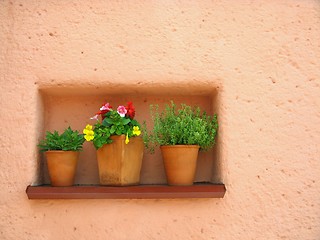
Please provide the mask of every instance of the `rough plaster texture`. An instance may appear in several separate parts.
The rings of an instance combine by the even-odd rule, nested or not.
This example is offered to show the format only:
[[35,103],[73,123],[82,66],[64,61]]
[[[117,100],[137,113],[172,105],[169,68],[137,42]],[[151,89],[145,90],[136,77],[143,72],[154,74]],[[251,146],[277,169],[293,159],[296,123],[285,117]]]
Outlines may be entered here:
[[[0,206],[0,239],[207,239],[320,239],[320,40],[320,1],[273,0],[269,1],[81,1],[13,1],[1,0],[0,5],[0,49],[1,105]],[[25,191],[26,186],[38,180],[41,171],[36,144],[44,129],[50,127],[46,118],[48,104],[42,97],[54,98],[74,96],[74,103],[90,96],[95,99],[99,96],[113,94],[117,97],[140,96],[162,94],[161,102],[167,95],[180,93],[179,87],[187,95],[209,96],[215,88],[218,93],[209,105],[219,112],[220,119],[219,140],[215,154],[219,163],[218,178],[226,184],[227,192],[224,199],[125,200],[28,200]]]

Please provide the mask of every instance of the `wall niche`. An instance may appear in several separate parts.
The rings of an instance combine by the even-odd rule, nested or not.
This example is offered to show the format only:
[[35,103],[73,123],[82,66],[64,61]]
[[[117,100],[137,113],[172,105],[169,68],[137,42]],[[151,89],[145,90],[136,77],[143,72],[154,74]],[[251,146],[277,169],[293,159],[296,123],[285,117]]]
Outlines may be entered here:
[[[42,117],[39,118],[39,125],[42,126],[42,133],[37,137],[42,138],[46,131],[58,130],[60,132],[64,129],[69,126],[80,131],[88,124],[94,124],[94,120],[89,120],[98,110],[102,103],[108,102],[114,107],[127,104],[127,102],[132,101],[136,109],[136,118],[141,124],[144,120],[150,128],[151,124],[150,117],[150,104],[158,104],[161,109],[172,100],[178,105],[182,103],[199,106],[209,114],[217,113],[219,117],[218,92],[218,86],[198,83],[191,84],[151,84],[147,85],[135,84],[136,85],[125,84],[98,86],[46,86],[39,89],[42,103]],[[221,183],[221,163],[219,157],[219,136],[217,137],[217,143],[212,150],[199,153],[195,183]],[[75,185],[90,185],[99,186],[98,169],[96,158],[96,150],[91,142],[85,142],[84,146],[79,159]],[[166,185],[166,179],[162,160],[159,148],[154,154],[150,154],[145,149],[141,174],[141,185]],[[46,185],[50,183],[44,157],[41,153],[38,160],[40,166],[39,179],[39,183],[34,185]]]

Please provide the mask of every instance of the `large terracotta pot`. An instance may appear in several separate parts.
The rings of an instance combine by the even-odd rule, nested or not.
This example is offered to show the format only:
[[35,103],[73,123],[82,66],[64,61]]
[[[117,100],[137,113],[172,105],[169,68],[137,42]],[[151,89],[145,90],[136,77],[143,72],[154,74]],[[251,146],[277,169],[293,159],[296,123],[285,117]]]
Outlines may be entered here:
[[72,186],[74,183],[74,181],[77,165],[79,154],[79,152],[75,151],[48,151],[46,152],[47,164],[48,170],[51,183],[52,186]]
[[120,186],[135,185],[139,184],[140,180],[140,173],[142,162],[144,145],[143,141],[141,137],[132,137],[127,145],[125,142],[125,134],[120,136],[110,136],[113,142],[109,144],[106,144],[97,150],[97,157],[99,170],[100,184],[103,185]]
[[167,181],[169,185],[193,185],[196,170],[198,153],[199,151],[199,145],[169,145],[167,146],[162,146],[160,147],[164,163],[165,171],[166,171]]

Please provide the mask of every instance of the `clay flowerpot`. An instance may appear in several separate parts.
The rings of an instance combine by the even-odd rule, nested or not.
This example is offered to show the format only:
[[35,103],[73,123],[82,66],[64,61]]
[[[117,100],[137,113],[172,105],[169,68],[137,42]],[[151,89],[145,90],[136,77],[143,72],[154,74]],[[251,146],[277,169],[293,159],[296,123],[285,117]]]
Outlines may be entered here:
[[141,137],[132,137],[127,145],[125,142],[125,134],[120,136],[110,136],[113,142],[109,144],[106,144],[97,150],[97,157],[99,170],[100,184],[103,185],[120,186],[135,185],[139,184],[140,180],[140,173],[142,162],[144,145],[143,141]]
[[199,151],[199,145],[169,145],[167,146],[162,146],[160,147],[164,163],[165,171],[166,171],[167,181],[169,185],[193,185],[196,170],[198,153]]
[[48,151],[44,154],[46,154],[48,170],[50,178],[51,184],[53,186],[71,186],[74,184],[74,180],[76,171],[77,163],[79,155],[79,152],[75,151]]

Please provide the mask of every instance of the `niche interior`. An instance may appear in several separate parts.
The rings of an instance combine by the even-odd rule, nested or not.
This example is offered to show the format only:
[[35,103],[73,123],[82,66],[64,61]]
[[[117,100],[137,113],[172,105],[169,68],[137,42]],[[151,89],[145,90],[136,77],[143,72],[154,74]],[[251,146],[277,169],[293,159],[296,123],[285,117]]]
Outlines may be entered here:
[[[40,103],[39,125],[42,130],[38,137],[42,138],[46,131],[58,130],[60,132],[69,126],[80,131],[88,124],[94,124],[94,120],[89,120],[104,102],[109,102],[112,106],[125,105],[130,101],[134,104],[136,111],[136,119],[141,123],[145,121],[148,127],[152,125],[150,117],[150,105],[158,104],[160,109],[173,100],[178,107],[181,103],[199,106],[209,114],[217,113],[219,118],[219,87],[201,83],[195,84],[177,84],[167,85],[157,84],[145,86],[139,84],[129,85],[131,84],[107,85],[98,87],[86,86],[82,87],[70,86],[47,86],[39,89]],[[39,172],[34,183],[26,188],[29,199],[48,198],[175,198],[224,197],[225,187],[222,183],[221,162],[219,151],[220,137],[219,132],[213,150],[199,153],[195,182],[194,186],[182,187],[167,186],[165,173],[160,151],[156,150],[154,155],[145,150],[141,172],[140,186],[124,187],[113,187],[99,186],[98,169],[96,157],[96,150],[91,142],[85,142],[78,164],[75,186],[71,187],[50,187],[46,163],[43,154],[38,154]]]

